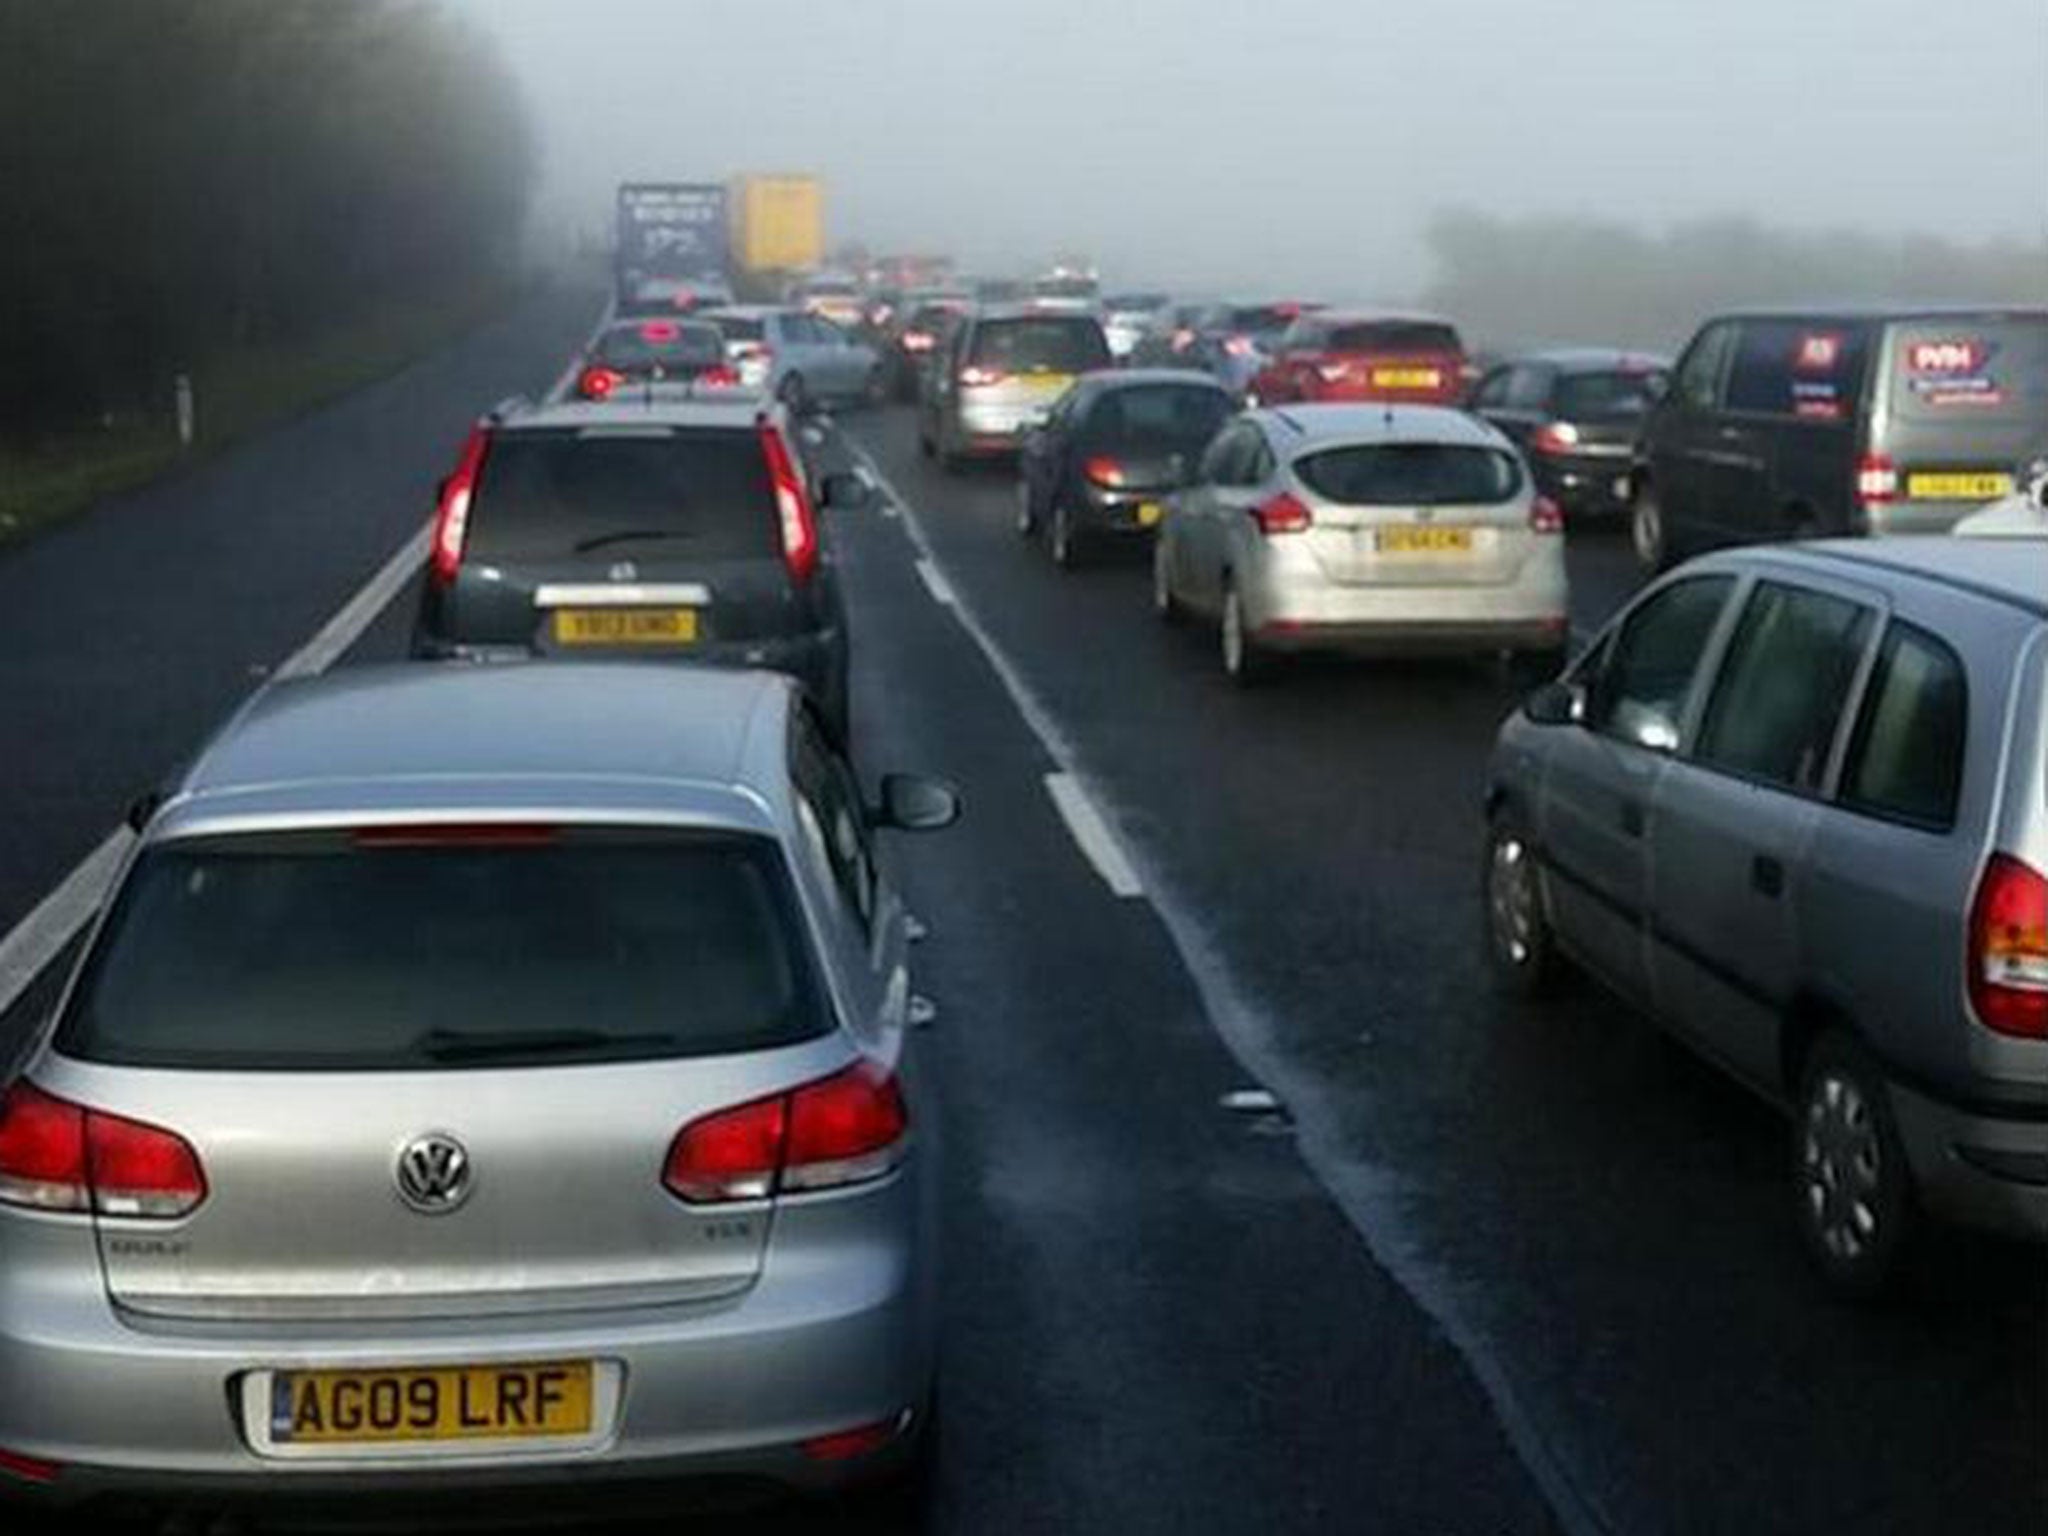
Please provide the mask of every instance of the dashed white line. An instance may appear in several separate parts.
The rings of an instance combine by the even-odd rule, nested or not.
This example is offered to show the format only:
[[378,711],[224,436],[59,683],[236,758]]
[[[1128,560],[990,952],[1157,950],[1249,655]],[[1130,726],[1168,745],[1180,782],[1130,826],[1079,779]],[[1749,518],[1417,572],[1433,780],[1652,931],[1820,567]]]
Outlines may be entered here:
[[1046,775],[1043,781],[1072,838],[1107,886],[1119,898],[1130,899],[1144,896],[1143,884],[1118,841],[1077,779],[1070,773],[1058,772]]
[[944,607],[957,609],[957,597],[949,581],[933,561],[928,558],[919,558],[915,567],[917,574],[935,602]]

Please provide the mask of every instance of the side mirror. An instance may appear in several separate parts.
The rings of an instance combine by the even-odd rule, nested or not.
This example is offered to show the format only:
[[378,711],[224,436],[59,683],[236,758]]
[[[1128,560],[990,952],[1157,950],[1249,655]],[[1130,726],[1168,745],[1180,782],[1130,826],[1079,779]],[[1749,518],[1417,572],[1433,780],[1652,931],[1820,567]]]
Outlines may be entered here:
[[958,789],[947,780],[915,774],[889,774],[881,780],[881,803],[870,812],[870,824],[876,827],[916,832],[941,830],[957,821],[963,809]]
[[1548,726],[1576,725],[1585,723],[1587,703],[1586,691],[1580,684],[1559,680],[1540,687],[1526,699],[1523,705],[1523,713],[1532,723]]
[[856,510],[869,504],[872,493],[867,481],[857,474],[843,472],[826,475],[823,481],[821,499],[823,507],[834,510]]

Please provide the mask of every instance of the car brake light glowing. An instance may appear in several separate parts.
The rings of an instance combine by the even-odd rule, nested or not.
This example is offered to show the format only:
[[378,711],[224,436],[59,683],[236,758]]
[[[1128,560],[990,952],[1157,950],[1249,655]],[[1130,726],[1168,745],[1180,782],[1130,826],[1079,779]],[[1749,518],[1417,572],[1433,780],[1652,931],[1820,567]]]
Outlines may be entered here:
[[1263,534],[1268,536],[1306,531],[1311,525],[1312,517],[1309,508],[1291,493],[1283,492],[1252,508],[1252,515]]
[[894,1075],[865,1062],[789,1092],[719,1111],[690,1122],[674,1137],[664,1166],[663,1185],[691,1204],[760,1199],[779,1192],[824,1190],[872,1180],[887,1174],[900,1162],[908,1126],[907,1111]]
[[641,326],[638,333],[642,340],[652,344],[661,344],[675,342],[681,333],[676,323],[665,321],[650,321]]
[[1528,525],[1532,531],[1539,534],[1557,534],[1565,532],[1565,516],[1560,504],[1548,496],[1539,494],[1532,501]]
[[799,583],[809,580],[819,558],[819,540],[814,514],[804,482],[782,433],[773,422],[764,418],[761,427],[761,441],[777,508],[785,562],[792,578]]
[[1987,864],[1972,906],[1969,932],[1968,991],[1979,1021],[1996,1033],[2026,1038],[2048,1039],[2048,878],[2023,862],[2003,854],[1994,854]]
[[716,365],[703,371],[696,376],[696,383],[709,388],[736,388],[742,383],[739,371],[727,365]]
[[1859,459],[1856,476],[1856,488],[1858,500],[1866,504],[1880,504],[1895,500],[1898,492],[1898,476],[1896,468],[1888,455],[1873,452],[1865,454]]
[[980,387],[993,385],[1002,382],[1005,376],[1003,370],[977,365],[969,365],[960,372],[958,382],[965,387]]
[[582,398],[592,401],[602,401],[610,397],[625,380],[624,375],[617,371],[601,365],[594,365],[584,369],[578,377],[577,392]]
[[1245,357],[1253,354],[1254,348],[1252,340],[1248,337],[1235,334],[1224,341],[1224,352],[1233,357]]
[[1549,454],[1566,454],[1581,443],[1581,434],[1574,424],[1562,421],[1550,421],[1544,423],[1535,430],[1531,438],[1531,447],[1537,452]]
[[1089,458],[1083,465],[1083,475],[1090,482],[1106,488],[1117,488],[1126,484],[1122,467],[1112,458],[1105,456]]
[[165,1219],[186,1215],[204,1200],[207,1188],[196,1154],[186,1141],[172,1132],[102,1111],[83,1108],[49,1094],[24,1079],[0,1095],[0,1203],[57,1213],[94,1211],[106,1216]]
[[1350,372],[1349,362],[1341,361],[1323,362],[1315,365],[1315,372],[1324,382],[1334,384],[1343,381]]
[[907,352],[923,352],[931,350],[936,339],[929,332],[909,331],[902,336],[902,345]]
[[460,568],[466,541],[467,525],[477,484],[490,442],[487,429],[481,425],[473,428],[465,442],[456,467],[442,484],[431,548],[431,574],[436,584],[445,586],[453,582]]

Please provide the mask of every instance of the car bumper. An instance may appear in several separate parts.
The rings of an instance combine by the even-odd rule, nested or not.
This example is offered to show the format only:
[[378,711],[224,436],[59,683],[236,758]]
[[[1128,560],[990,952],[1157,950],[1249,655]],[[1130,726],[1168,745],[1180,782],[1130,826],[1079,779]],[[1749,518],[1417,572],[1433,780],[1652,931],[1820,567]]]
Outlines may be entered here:
[[1052,400],[1032,400],[1017,402],[962,402],[958,414],[958,426],[963,445],[969,450],[1015,451],[1026,433],[1047,419]]
[[[262,1325],[141,1323],[107,1302],[97,1277],[60,1307],[36,1286],[37,1265],[12,1252],[0,1292],[0,1447],[59,1467],[48,1481],[27,1481],[0,1467],[0,1496],[56,1507],[246,1499],[264,1501],[372,1492],[398,1500],[507,1493],[563,1483],[620,1489],[672,1479],[742,1481],[801,1491],[826,1491],[883,1475],[906,1456],[929,1395],[935,1309],[926,1245],[915,1240],[920,1178],[909,1164],[886,1186],[848,1197],[820,1197],[776,1214],[778,1230],[792,1213],[805,1231],[790,1253],[779,1230],[757,1282],[741,1296],[682,1307],[511,1319],[484,1331],[473,1320],[436,1325]],[[378,1455],[347,1460],[259,1455],[245,1426],[240,1384],[254,1370],[483,1364],[557,1359],[613,1362],[623,1386],[605,1438],[597,1446]],[[854,1460],[820,1460],[802,1449],[810,1439],[885,1422],[899,1431],[886,1445]]]
[[1560,550],[1556,558],[1536,557],[1526,561],[1518,579],[1505,584],[1452,586],[1344,584],[1322,579],[1304,580],[1301,571],[1275,572],[1245,585],[1247,615],[1259,645],[1272,651],[1333,650],[1381,653],[1504,650],[1555,651],[1565,648],[1569,634],[1567,590]]
[[1628,512],[1630,504],[1630,471],[1628,458],[1561,460],[1532,456],[1531,463],[1537,486],[1570,514],[1619,516]]
[[2048,1120],[2023,1120],[1991,1116],[1957,1107],[1895,1083],[1892,1088],[1892,1108],[1922,1202],[1931,1212],[1970,1226],[2048,1242]]
[[1141,490],[1106,490],[1091,487],[1080,501],[1083,525],[1090,533],[1122,537],[1150,537],[1164,519],[1167,503],[1177,492],[1172,488]]

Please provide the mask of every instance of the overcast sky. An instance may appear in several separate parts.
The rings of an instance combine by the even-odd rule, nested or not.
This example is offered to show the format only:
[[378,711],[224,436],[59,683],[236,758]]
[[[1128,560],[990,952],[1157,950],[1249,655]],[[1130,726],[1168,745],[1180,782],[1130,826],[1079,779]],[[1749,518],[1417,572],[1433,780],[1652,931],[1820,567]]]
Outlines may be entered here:
[[955,253],[980,269],[1010,269],[1068,249],[1093,252],[1111,279],[1288,287],[1404,297],[1428,278],[1420,230],[1433,208],[1465,204],[1504,213],[1580,212],[1657,227],[1692,216],[1739,212],[1785,224],[1976,238],[2048,231],[2048,0],[1110,0],[459,0],[493,27],[530,92],[546,156],[550,208],[577,207],[601,221],[619,179],[721,180],[744,170],[810,170],[826,178],[831,239]]

